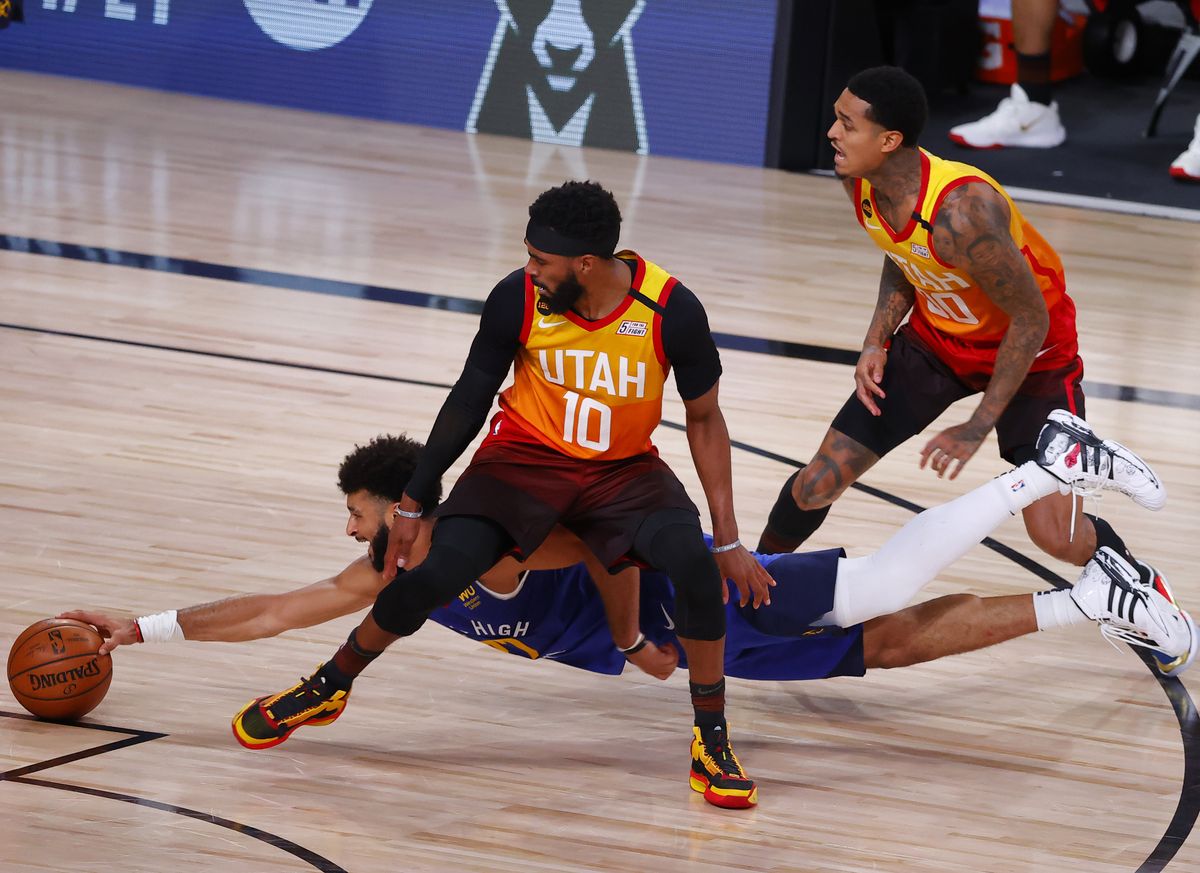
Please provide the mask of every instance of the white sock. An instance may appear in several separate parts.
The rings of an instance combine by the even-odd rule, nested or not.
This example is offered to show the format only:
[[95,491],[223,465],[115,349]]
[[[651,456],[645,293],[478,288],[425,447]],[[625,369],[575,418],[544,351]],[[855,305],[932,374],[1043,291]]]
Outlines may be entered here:
[[1053,590],[1033,593],[1033,602],[1038,629],[1042,631],[1091,621],[1073,601],[1069,590]]
[[1034,463],[1029,462],[949,502],[923,511],[905,525],[872,555],[839,560],[833,610],[816,623],[849,626],[901,609],[945,568],[961,557],[1007,519],[1038,499],[1057,492],[1059,481]]
[[1000,483],[1012,514],[1016,514],[1037,500],[1056,493],[1068,494],[1071,489],[1033,461],[1030,461],[997,477],[994,482]]

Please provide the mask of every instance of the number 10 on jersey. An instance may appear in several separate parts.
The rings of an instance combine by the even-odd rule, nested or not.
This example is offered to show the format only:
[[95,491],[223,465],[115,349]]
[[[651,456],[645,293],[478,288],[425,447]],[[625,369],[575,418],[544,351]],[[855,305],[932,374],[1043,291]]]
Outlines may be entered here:
[[[575,443],[583,447],[597,451],[609,450],[611,438],[611,408],[591,397],[581,397],[577,392],[567,391],[563,396],[566,401],[564,417],[563,436],[564,442]],[[590,436],[594,429],[598,429],[598,436],[594,439]],[[594,423],[593,418],[599,419]]]

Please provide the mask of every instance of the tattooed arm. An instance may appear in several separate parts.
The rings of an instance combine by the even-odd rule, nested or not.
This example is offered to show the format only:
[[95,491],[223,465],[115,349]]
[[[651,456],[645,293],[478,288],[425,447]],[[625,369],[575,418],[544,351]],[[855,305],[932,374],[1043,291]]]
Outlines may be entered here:
[[1050,327],[1046,303],[1030,267],[1013,240],[1010,230],[1011,213],[1006,200],[989,184],[972,181],[950,191],[934,221],[933,241],[940,259],[968,273],[989,298],[1010,317],[1010,324],[998,348],[994,372],[975,412],[967,423],[942,432],[927,444],[922,453],[922,468],[930,461],[941,477],[953,461],[958,462],[950,477],[955,478],[989,432],[1026,377]]
[[880,281],[879,293],[875,311],[864,341],[863,347],[855,372],[856,396],[873,415],[880,416],[880,411],[874,400],[874,396],[882,397],[886,395],[879,386],[886,364],[886,344],[914,303],[916,290],[897,265],[885,255]]

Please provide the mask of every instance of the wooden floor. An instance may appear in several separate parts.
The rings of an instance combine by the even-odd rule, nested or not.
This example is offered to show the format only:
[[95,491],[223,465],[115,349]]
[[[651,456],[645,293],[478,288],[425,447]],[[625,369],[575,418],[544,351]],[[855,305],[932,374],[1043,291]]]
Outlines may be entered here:
[[[598,677],[555,664],[518,660],[429,627],[373,665],[339,724],[254,754],[233,743],[228,719],[249,698],[284,686],[326,656],[354,623],[350,620],[253,644],[194,643],[120,650],[109,698],[79,727],[0,717],[0,768],[12,772],[68,755],[67,760],[0,786],[0,869],[7,871],[539,871],[1133,871],[1145,866],[1179,804],[1185,761],[1178,720],[1163,690],[1135,656],[1107,646],[1092,626],[1028,637],[987,651],[861,679],[800,683],[731,682],[730,711],[741,758],[761,783],[758,809],[720,812],[687,788],[687,678]],[[330,575],[362,549],[346,537],[335,466],[350,447],[379,433],[406,431],[423,439],[474,334],[473,315],[362,299],[185,275],[6,250],[0,259],[0,640],[44,616],[83,606],[139,615],[240,592],[276,590]],[[523,260],[524,208],[538,192],[571,176],[599,179],[615,191],[626,213],[623,241],[677,274],[704,299],[715,331],[855,350],[872,311],[880,261],[834,181],[752,169],[592,152],[7,73],[0,74],[0,234],[476,299]],[[1162,566],[1184,603],[1200,604],[1194,559],[1200,498],[1197,328],[1200,324],[1200,226],[1034,205],[1026,211],[1065,258],[1090,381],[1180,394],[1176,405],[1090,400],[1089,418],[1099,431],[1141,451],[1169,484],[1169,505],[1154,516],[1112,496],[1101,507],[1137,552]],[[852,383],[848,366],[727,350],[721,397],[734,438],[759,449],[806,461]],[[870,472],[866,483],[926,506],[955,496],[1005,469],[990,442],[954,484],[917,470],[917,439]],[[840,502],[812,544],[869,552],[911,513],[859,491]],[[1046,587],[1029,572],[980,546],[928,591],[1004,594]],[[755,539],[788,465],[739,449],[733,460],[743,538]],[[661,428],[657,442],[694,495],[700,494],[682,433]],[[1061,574],[1012,521],[996,537]],[[1200,870],[1200,837],[1191,838],[1167,869]],[[125,739],[124,747],[74,759],[68,757]],[[665,418],[682,422],[681,404],[669,401]],[[21,711],[5,688],[0,710]]]

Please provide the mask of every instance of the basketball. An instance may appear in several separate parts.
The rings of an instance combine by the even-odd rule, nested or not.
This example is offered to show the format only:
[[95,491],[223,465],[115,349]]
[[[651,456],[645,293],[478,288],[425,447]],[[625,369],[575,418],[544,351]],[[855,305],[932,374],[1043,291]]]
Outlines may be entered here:
[[104,698],[112,679],[112,661],[109,655],[99,655],[98,650],[103,641],[99,633],[89,625],[71,619],[46,619],[31,625],[18,636],[10,651],[7,664],[8,681],[14,696],[23,707],[36,716],[52,720],[75,720],[92,711]]

